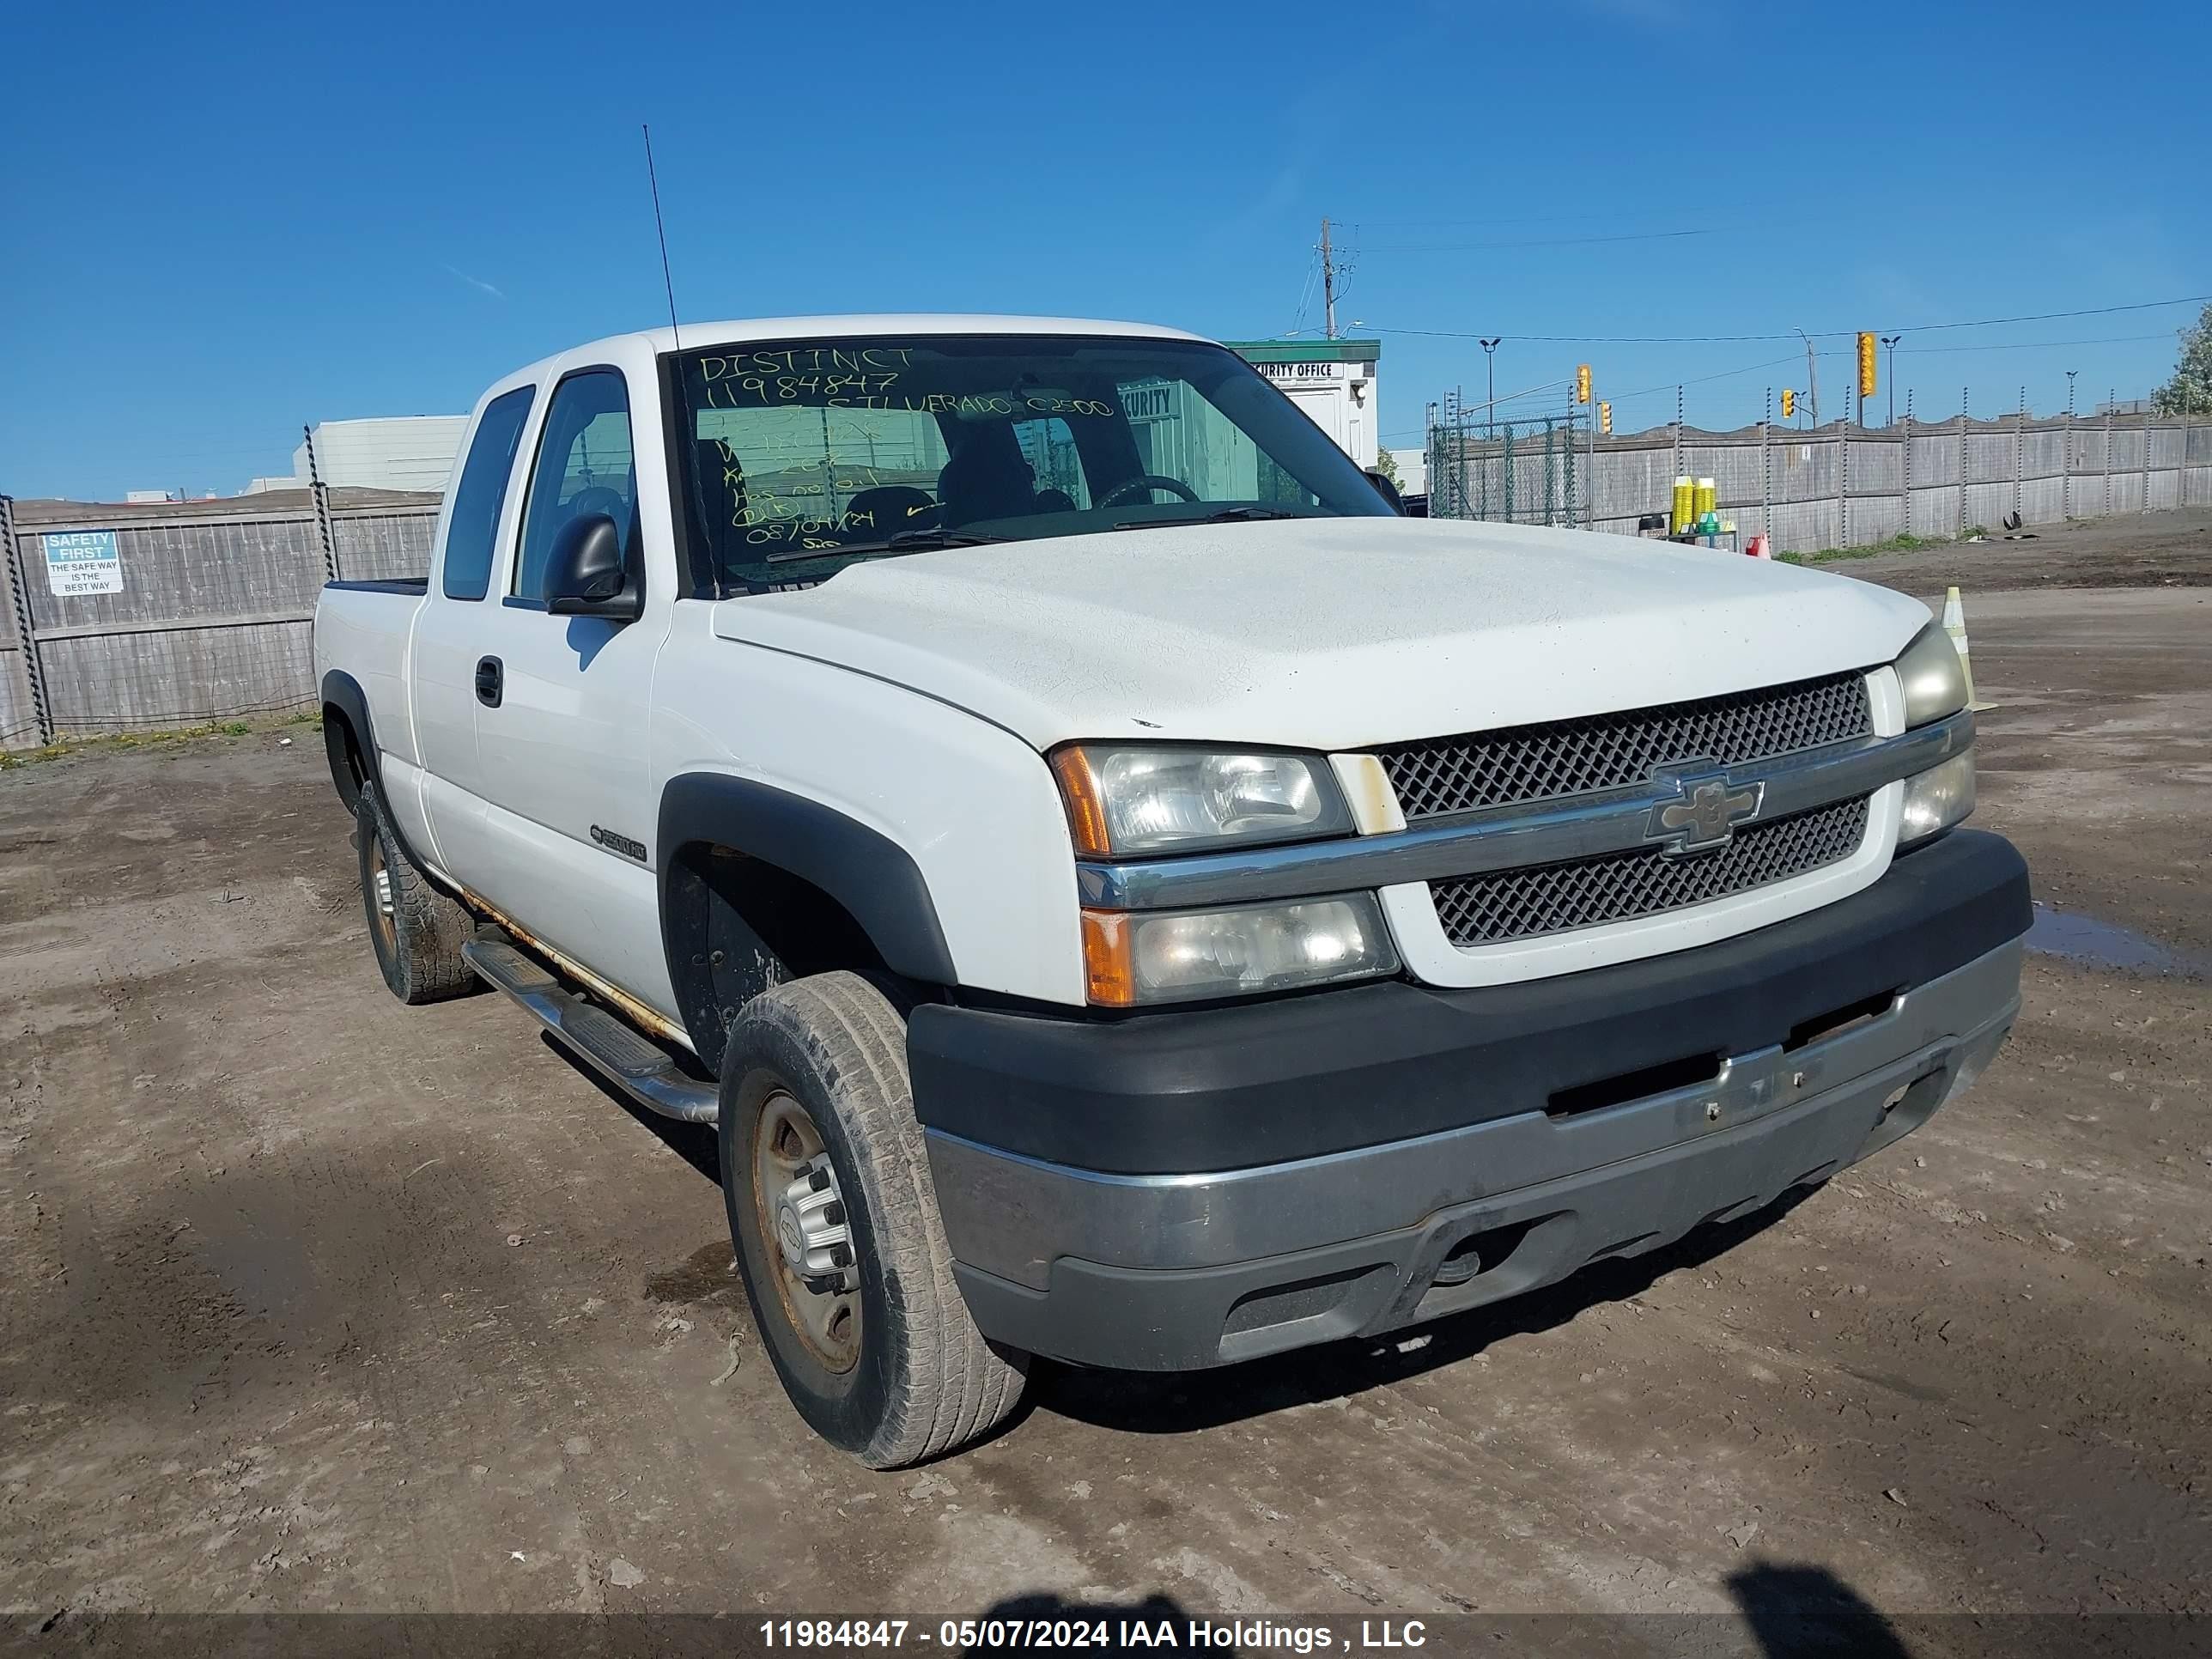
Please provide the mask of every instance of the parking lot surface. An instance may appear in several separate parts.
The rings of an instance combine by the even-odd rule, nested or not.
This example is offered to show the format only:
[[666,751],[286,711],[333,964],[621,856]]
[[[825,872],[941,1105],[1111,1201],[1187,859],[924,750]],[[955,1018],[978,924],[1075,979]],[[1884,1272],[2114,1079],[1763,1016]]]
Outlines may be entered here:
[[1772,1212],[1419,1334],[1176,1379],[1042,1370],[1009,1432],[933,1468],[873,1475],[812,1440],[782,1400],[733,1281],[709,1134],[636,1120],[495,996],[409,1010],[385,993],[366,942],[352,848],[311,731],[49,762],[0,775],[0,1604],[15,1626],[126,1609],[708,1610],[971,1614],[1023,1593],[1131,1602],[1154,1594],[1220,1613],[1724,1610],[1747,1568],[1810,1568],[1887,1612],[2201,1610],[2212,1597],[2212,1126],[2205,965],[2212,960],[2212,538],[2202,512],[1836,567],[1928,598],[1964,585],[1983,714],[1980,823],[2018,841],[2045,905],[2015,1037],[1976,1091],[1894,1147]]

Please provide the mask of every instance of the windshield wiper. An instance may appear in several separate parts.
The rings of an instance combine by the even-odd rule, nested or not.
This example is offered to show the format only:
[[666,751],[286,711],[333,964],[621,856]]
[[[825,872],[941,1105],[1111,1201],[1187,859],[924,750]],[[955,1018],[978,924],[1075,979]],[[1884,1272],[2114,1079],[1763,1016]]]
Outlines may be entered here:
[[1205,514],[1116,522],[1113,528],[1117,531],[1143,530],[1155,527],[1281,519],[1322,515],[1297,513],[1285,509],[1255,505],[1227,507]]
[[1010,538],[939,529],[917,529],[900,532],[880,540],[776,552],[767,555],[766,563],[884,553],[905,553],[1000,543]]

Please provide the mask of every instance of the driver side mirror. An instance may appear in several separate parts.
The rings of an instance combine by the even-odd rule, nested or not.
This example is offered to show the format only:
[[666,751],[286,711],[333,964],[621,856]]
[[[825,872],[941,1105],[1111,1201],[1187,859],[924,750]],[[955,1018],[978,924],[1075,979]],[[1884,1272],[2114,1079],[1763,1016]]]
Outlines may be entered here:
[[629,574],[616,521],[605,514],[582,514],[567,522],[556,532],[550,552],[545,580],[546,608],[550,614],[601,617],[624,622],[635,620],[642,613],[642,596]]
[[1395,514],[1404,516],[1405,512],[1403,498],[1399,489],[1388,476],[1376,469],[1366,469],[1364,474]]

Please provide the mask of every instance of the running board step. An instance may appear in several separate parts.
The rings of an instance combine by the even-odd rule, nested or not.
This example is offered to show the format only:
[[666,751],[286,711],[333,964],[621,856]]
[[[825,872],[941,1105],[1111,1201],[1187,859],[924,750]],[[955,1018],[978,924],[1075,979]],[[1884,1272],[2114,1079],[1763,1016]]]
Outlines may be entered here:
[[719,1115],[719,1091],[714,1085],[688,1076],[671,1054],[601,1006],[565,990],[545,968],[505,937],[488,932],[462,945],[463,958],[477,975],[523,1006],[566,1047],[641,1108],[683,1121],[715,1123]]

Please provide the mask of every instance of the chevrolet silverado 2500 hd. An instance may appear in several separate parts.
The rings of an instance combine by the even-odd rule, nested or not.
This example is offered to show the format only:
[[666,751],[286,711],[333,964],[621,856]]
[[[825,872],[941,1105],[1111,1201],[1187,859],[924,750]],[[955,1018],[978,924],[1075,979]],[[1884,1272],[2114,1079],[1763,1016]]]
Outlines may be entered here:
[[1973,803],[1972,722],[1959,658],[1922,606],[1867,584],[1708,551],[1565,530],[1409,520],[1282,395],[1224,348],[1161,328],[1042,319],[888,315],[750,322],[622,336],[566,352],[500,380],[475,409],[422,582],[332,582],[318,607],[314,645],[333,781],[355,816],[369,934],[389,988],[420,1003],[489,981],[643,1108],[717,1127],[728,1220],[757,1323],[794,1406],[827,1438],[880,1468],[937,1455],[987,1431],[1016,1403],[1030,1355],[1127,1369],[1194,1369],[1435,1319],[1651,1249],[1822,1180],[1918,1125],[1984,1067],[2015,1018],[2027,875],[2006,841],[1956,827]]

